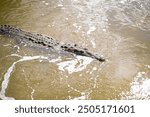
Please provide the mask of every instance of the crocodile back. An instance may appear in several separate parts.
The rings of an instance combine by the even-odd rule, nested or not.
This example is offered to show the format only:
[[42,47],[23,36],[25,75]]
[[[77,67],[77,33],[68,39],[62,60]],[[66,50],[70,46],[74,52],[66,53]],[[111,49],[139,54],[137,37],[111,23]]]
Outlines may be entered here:
[[45,36],[41,34],[27,32],[15,27],[7,25],[0,25],[0,35],[8,36],[9,37],[14,38],[22,42],[24,42],[28,44],[28,43],[35,44],[39,46],[44,46],[42,47],[50,48],[56,50],[60,50],[61,52],[61,50],[72,53],[78,55],[90,57],[96,59],[100,61],[104,61],[106,60],[102,57],[92,53],[87,50],[87,49],[77,46],[77,44],[72,45],[68,44],[65,44],[57,42],[56,40],[51,37]]

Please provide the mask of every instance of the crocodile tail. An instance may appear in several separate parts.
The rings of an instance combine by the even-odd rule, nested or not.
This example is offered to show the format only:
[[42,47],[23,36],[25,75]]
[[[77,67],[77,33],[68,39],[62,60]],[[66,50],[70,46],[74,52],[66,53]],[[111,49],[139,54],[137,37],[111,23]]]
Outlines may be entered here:
[[13,36],[19,34],[17,33],[21,31],[21,30],[12,26],[8,25],[0,25],[0,34],[2,35],[6,35]]

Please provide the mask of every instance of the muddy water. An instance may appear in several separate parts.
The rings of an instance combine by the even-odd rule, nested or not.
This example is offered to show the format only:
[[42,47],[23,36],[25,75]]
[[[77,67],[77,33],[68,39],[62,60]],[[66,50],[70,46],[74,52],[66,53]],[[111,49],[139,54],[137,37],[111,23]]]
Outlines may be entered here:
[[87,57],[57,54],[42,50],[18,43],[13,39],[0,36],[0,98],[3,99],[66,99],[132,99],[150,99],[150,0],[71,0],[0,0],[0,24],[10,24],[19,27],[24,30],[32,32],[36,32],[53,37],[59,41],[66,43],[76,43],[87,48],[91,51],[104,56],[107,60],[106,62],[102,63]]

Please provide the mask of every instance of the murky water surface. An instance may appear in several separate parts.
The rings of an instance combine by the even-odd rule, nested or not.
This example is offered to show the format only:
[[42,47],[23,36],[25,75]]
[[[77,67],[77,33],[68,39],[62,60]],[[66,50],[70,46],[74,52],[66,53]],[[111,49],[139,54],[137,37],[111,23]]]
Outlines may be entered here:
[[87,57],[77,56],[56,54],[41,50],[38,48],[33,48],[27,45],[22,45],[18,43],[13,39],[0,36],[0,98],[3,99],[150,99],[150,0],[42,0],[0,0],[0,24],[8,24],[13,25],[27,31],[39,33],[53,37],[59,41],[66,43],[76,43],[87,48],[92,52],[96,52],[104,56],[107,60],[106,62],[102,63]]

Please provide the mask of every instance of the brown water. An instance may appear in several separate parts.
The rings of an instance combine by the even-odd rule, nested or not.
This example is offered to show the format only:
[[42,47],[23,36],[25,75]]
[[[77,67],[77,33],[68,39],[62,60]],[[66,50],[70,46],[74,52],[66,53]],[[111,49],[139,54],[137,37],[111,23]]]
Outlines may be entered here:
[[0,24],[8,24],[16,26],[24,30],[32,32],[36,32],[53,37],[59,41],[66,43],[76,43],[85,47],[92,51],[103,55],[107,60],[106,62],[102,63],[87,57],[75,56],[66,55],[62,56],[58,54],[53,54],[46,52],[40,51],[40,49],[33,48],[19,44],[13,39],[0,36],[0,98],[3,99],[67,99],[150,99],[150,0],[42,0],[0,0]]

